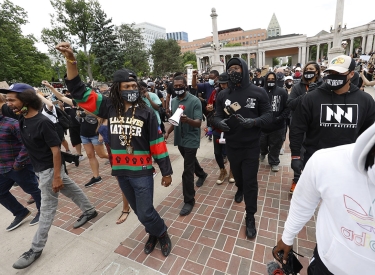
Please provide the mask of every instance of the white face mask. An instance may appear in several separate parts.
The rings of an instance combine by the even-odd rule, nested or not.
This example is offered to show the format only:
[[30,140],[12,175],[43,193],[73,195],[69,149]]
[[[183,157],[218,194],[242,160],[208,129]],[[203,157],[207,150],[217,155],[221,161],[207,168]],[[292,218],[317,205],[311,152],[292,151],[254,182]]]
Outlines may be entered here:
[[214,85],[214,80],[213,79],[209,79],[209,81],[208,81],[210,85]]

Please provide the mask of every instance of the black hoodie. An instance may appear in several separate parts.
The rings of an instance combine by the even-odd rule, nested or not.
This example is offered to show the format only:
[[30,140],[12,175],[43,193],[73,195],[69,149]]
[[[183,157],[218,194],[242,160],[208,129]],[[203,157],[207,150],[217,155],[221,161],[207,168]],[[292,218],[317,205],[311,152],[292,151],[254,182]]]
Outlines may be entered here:
[[[369,94],[358,89],[355,85],[351,84],[348,92],[344,94],[339,95],[332,91],[326,83],[325,83],[313,91],[306,94],[298,106],[294,113],[290,129],[290,145],[292,156],[299,156],[302,143],[305,148],[307,153],[311,155],[316,151],[320,149],[333,147],[346,144],[354,143],[359,135],[375,122],[375,104],[374,100]],[[305,132],[307,136],[303,142]]]
[[[236,113],[245,118],[251,118],[255,120],[255,127],[248,129],[241,126],[237,118],[233,116],[227,121],[227,125],[230,127],[230,131],[225,133],[225,137],[228,145],[237,148],[254,146],[254,142],[258,143],[260,135],[260,128],[272,122],[272,113],[267,94],[264,89],[256,86],[249,82],[249,76],[247,64],[243,59],[239,58],[232,58],[237,59],[241,62],[242,70],[242,80],[240,86],[235,86],[230,80],[228,83],[229,88],[226,89],[220,92],[216,99],[214,123],[217,128],[219,122],[228,117],[224,110],[226,106],[226,103],[233,103],[238,102],[241,107]],[[226,63],[229,64],[230,60]]]
[[[291,92],[289,95],[287,103],[288,107],[291,111],[294,111],[297,107],[305,94],[307,93],[310,85],[302,81],[298,82],[299,83],[294,84]],[[320,78],[316,83],[318,87],[323,83],[323,80]]]
[[262,127],[262,132],[266,133],[270,133],[285,128],[286,120],[289,116],[290,111],[286,104],[287,102],[288,96],[287,92],[276,84],[272,88],[268,87],[268,83],[267,79],[270,74],[273,74],[276,80],[276,74],[273,72],[266,73],[264,87],[268,95],[273,115],[272,122]]

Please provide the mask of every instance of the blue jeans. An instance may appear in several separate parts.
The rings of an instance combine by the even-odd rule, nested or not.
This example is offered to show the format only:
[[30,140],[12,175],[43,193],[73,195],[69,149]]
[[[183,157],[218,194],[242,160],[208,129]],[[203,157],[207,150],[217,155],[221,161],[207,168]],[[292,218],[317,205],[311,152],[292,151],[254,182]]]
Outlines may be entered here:
[[118,181],[122,190],[134,212],[137,216],[139,220],[145,227],[146,232],[151,235],[159,237],[167,230],[167,228],[163,220],[153,206],[154,184],[153,176],[136,177],[138,178],[123,176],[118,176]]
[[0,175],[0,203],[7,209],[12,212],[14,216],[21,216],[27,213],[28,210],[23,206],[17,200],[9,191],[12,187],[16,181],[23,191],[31,195],[35,201],[38,211],[40,210],[41,200],[41,192],[38,186],[38,182],[36,176],[34,172],[31,164],[27,164],[22,170],[18,171],[13,170],[13,169],[6,173]]

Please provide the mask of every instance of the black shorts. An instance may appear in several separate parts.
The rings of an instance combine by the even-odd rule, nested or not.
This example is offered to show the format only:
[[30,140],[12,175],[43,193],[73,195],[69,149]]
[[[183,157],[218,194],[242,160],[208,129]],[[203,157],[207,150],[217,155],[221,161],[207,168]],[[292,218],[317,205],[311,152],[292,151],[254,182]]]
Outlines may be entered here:
[[73,147],[82,143],[80,136],[80,126],[73,126],[75,127],[70,127],[69,130],[70,137],[71,143]]

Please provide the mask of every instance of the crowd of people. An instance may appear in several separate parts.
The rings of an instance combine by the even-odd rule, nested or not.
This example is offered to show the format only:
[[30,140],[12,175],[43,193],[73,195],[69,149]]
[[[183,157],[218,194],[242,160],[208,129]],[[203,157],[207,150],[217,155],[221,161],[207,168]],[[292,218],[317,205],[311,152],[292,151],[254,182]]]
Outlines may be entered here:
[[[29,225],[40,224],[31,246],[12,266],[17,269],[26,268],[40,257],[56,212],[59,192],[68,197],[82,210],[82,214],[72,227],[77,228],[97,216],[96,210],[82,190],[68,175],[64,162],[74,162],[77,166],[83,161],[82,144],[87,156],[93,177],[84,185],[88,188],[102,181],[97,157],[107,159],[123,193],[123,209],[117,223],[124,222],[132,209],[148,235],[143,251],[149,255],[159,242],[162,254],[168,257],[172,248],[167,226],[153,206],[155,163],[159,166],[162,177],[161,184],[167,188],[171,183],[173,171],[166,144],[173,131],[173,142],[183,158],[182,191],[184,202],[179,214],[184,217],[194,210],[196,188],[203,186],[208,176],[195,156],[200,146],[202,122],[207,136],[213,143],[213,154],[220,171],[216,182],[219,186],[227,180],[238,188],[233,199],[237,203],[245,202],[245,218],[246,236],[251,240],[257,236],[255,216],[257,209],[259,163],[268,161],[271,172],[278,173],[280,169],[280,155],[284,154],[283,145],[289,132],[292,168],[294,175],[290,189],[293,198],[283,234],[274,251],[275,258],[285,263],[297,234],[314,213],[317,206],[321,202],[317,224],[317,244],[309,270],[314,274],[353,274],[354,269],[344,257],[329,258],[329,253],[354,253],[362,271],[374,266],[375,238],[373,211],[375,200],[374,160],[375,100],[363,90],[364,85],[375,85],[358,67],[360,62],[344,55],[333,58],[328,64],[322,65],[315,62],[265,71],[260,68],[250,72],[245,60],[235,57],[229,60],[223,73],[213,70],[203,74],[193,71],[192,84],[188,85],[186,74],[179,72],[160,78],[139,79],[135,72],[125,68],[117,70],[110,85],[104,84],[93,87],[82,82],[78,73],[77,62],[69,43],[63,42],[55,47],[66,59],[67,73],[65,81],[68,88],[61,93],[45,80],[42,84],[50,90],[53,96],[47,96],[27,84],[17,83],[0,90],[5,96],[0,95],[0,148],[2,156],[0,163],[0,203],[16,217],[6,230],[11,231],[20,225],[32,213],[17,201],[10,191],[15,181],[35,201],[38,212]],[[348,232],[357,224],[366,231],[362,241],[353,239]],[[361,206],[363,214],[348,208],[349,199]],[[68,130],[72,146],[77,150],[73,155],[65,136]],[[230,167],[228,172],[224,165],[227,161]],[[280,259],[281,250],[286,256]],[[359,223],[365,213],[367,218]],[[61,144],[66,151],[61,153]]]

